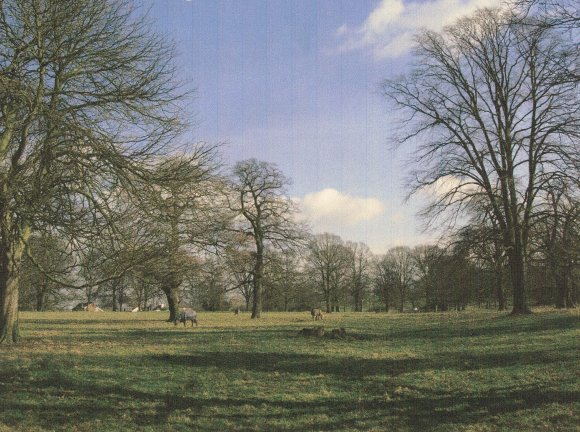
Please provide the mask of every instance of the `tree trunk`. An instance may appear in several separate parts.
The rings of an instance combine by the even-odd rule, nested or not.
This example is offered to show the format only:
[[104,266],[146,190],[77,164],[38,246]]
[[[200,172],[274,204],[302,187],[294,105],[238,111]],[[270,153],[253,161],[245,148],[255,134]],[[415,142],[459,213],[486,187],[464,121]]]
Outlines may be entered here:
[[257,244],[256,263],[254,269],[254,290],[252,312],[251,319],[257,319],[261,317],[262,307],[262,287],[263,265],[263,248],[261,244]]
[[254,282],[254,291],[252,309],[252,313],[251,318],[256,319],[261,318],[262,304],[262,282],[260,278],[256,278]]
[[46,279],[40,288],[37,292],[36,299],[36,311],[44,311],[45,305],[45,301],[46,293],[48,290],[48,282]]
[[112,293],[112,311],[114,312],[118,311],[117,304],[117,291],[116,284],[113,280]]
[[123,309],[123,304],[125,300],[124,297],[124,292],[122,287],[119,291],[119,309],[122,313]]
[[520,248],[516,247],[509,254],[509,262],[511,274],[511,278],[513,293],[513,304],[512,315],[527,314],[531,313],[531,312],[527,305],[527,301],[525,293],[525,271],[523,251]]
[[170,315],[168,319],[169,322],[174,322],[178,315],[179,295],[179,285],[175,286],[163,286],[162,289],[166,296],[168,304]]
[[5,253],[2,253],[2,267],[0,279],[0,304],[1,308],[0,313],[0,344],[7,344],[16,343],[19,337],[18,320],[18,298],[19,292],[18,273],[13,263],[4,262],[8,259]]
[[404,312],[405,294],[404,290],[402,287],[399,289],[400,299],[400,303],[399,312]]
[[498,310],[503,312],[506,308],[506,302],[503,289],[503,269],[501,265],[496,265],[495,270],[495,295],[498,305]]
[[8,344],[17,343],[19,336],[18,304],[19,296],[19,274],[22,256],[30,233],[30,229],[25,228],[16,241],[10,242],[9,231],[4,228],[1,233],[2,244],[0,244],[0,344]]
[[569,296],[569,288],[567,275],[563,272],[562,268],[562,272],[557,274],[555,278],[557,289],[556,308],[560,309],[564,309],[570,306],[568,304]]

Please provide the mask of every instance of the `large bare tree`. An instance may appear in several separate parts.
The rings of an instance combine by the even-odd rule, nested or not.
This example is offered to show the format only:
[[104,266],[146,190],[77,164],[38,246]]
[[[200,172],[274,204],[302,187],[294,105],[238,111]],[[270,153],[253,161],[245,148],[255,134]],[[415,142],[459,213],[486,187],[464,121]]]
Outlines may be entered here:
[[219,197],[223,196],[224,183],[218,175],[219,159],[216,147],[201,143],[186,155],[166,157],[158,161],[148,182],[143,184],[142,198],[134,213],[141,218],[141,234],[136,236],[144,241],[137,247],[143,258],[141,263],[136,269],[148,278],[155,281],[166,296],[170,314],[169,321],[173,321],[177,313],[180,300],[181,285],[198,268],[196,254],[203,252],[215,252],[221,245],[220,235],[229,219],[225,200],[220,201]]
[[236,163],[233,170],[233,192],[234,196],[230,201],[230,208],[239,216],[237,230],[251,240],[255,248],[254,253],[254,267],[252,273],[253,291],[252,318],[260,318],[262,310],[262,302],[264,266],[268,246],[274,249],[284,250],[295,246],[301,243],[304,237],[304,228],[296,219],[297,210],[293,202],[287,194],[286,189],[290,182],[274,164],[257,160],[253,158]]
[[408,116],[403,125],[402,141],[416,143],[412,193],[433,185],[444,185],[425,212],[431,218],[454,212],[454,216],[462,215],[475,201],[485,201],[497,224],[510,269],[513,292],[513,314],[529,313],[525,285],[526,252],[538,194],[556,177],[575,184],[578,180],[578,142],[580,126],[577,84],[572,73],[578,62],[578,50],[569,50],[569,45],[560,43],[557,28],[528,25],[526,21],[495,9],[485,9],[468,18],[464,18],[440,33],[425,31],[417,38],[416,61],[411,72],[404,78],[384,82],[384,93]]
[[49,227],[67,235],[86,238],[106,232],[110,227],[111,203],[120,189],[131,190],[135,178],[146,178],[151,157],[162,152],[182,127],[178,117],[179,86],[174,79],[173,47],[151,31],[151,27],[129,0],[1,0],[0,5],[0,343],[12,343],[18,339],[18,277],[22,254],[32,232]]

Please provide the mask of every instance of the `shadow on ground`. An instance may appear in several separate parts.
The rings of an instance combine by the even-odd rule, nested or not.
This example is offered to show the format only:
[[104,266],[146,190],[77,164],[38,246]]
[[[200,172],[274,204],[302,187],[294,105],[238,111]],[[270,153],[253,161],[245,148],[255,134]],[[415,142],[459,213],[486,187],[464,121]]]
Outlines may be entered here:
[[[360,421],[378,427],[392,425],[398,430],[429,430],[447,425],[471,425],[489,420],[491,416],[514,413],[520,410],[537,408],[547,404],[558,403],[568,404],[580,400],[580,392],[546,390],[541,392],[536,388],[504,388],[484,393],[476,396],[464,393],[452,394],[438,392],[418,394],[417,389],[407,389],[406,393],[387,399],[379,395],[369,394],[367,399],[362,401],[339,400],[321,397],[311,401],[275,401],[264,398],[248,397],[199,397],[193,392],[177,391],[173,393],[153,394],[118,385],[98,385],[94,383],[72,381],[62,374],[57,373],[35,384],[39,392],[46,392],[53,388],[53,397],[47,398],[44,404],[34,407],[25,401],[9,398],[10,390],[4,386],[0,386],[0,394],[3,402],[0,406],[0,415],[10,427],[10,420],[4,417],[4,412],[20,412],[26,416],[34,416],[41,430],[69,430],[74,425],[108,417],[123,418],[128,422],[127,430],[141,430],[146,427],[155,430],[169,430],[171,415],[178,414],[180,418],[187,417],[190,424],[199,424],[194,430],[216,430],[210,426],[200,427],[201,423],[210,425],[214,422],[228,421],[237,424],[240,431],[249,429],[297,431],[308,430],[334,431],[346,428],[357,429]],[[307,427],[301,420],[307,416],[310,420]],[[69,403],[63,403],[62,398],[68,398]],[[260,425],[255,422],[259,413]],[[248,407],[253,408],[248,415]],[[7,376],[0,376],[3,381]]]
[[[34,378],[30,369],[16,367],[0,370],[0,416],[7,426],[17,426],[5,413],[21,412],[25,416],[36,419],[36,424],[44,430],[65,430],[78,422],[89,422],[93,419],[124,418],[131,425],[127,430],[168,430],[173,414],[196,425],[195,430],[216,430],[199,425],[233,421],[242,430],[250,429],[295,431],[310,430],[333,431],[345,429],[364,430],[369,423],[377,428],[392,427],[396,430],[429,430],[451,424],[468,426],[488,420],[490,416],[503,415],[554,403],[568,404],[580,402],[580,392],[548,390],[535,387],[501,387],[481,393],[435,391],[408,387],[401,390],[383,387],[369,388],[364,400],[338,400],[321,395],[312,400],[302,400],[299,393],[289,400],[273,400],[257,397],[244,398],[241,389],[232,389],[235,397],[212,397],[196,395],[195,380],[186,380],[180,388],[161,394],[139,390],[139,383],[113,384],[103,379],[92,381],[72,379],[67,370],[76,366],[75,362],[56,356],[48,356],[34,367],[48,371],[40,378]],[[518,366],[549,362],[551,358],[548,352],[479,355],[473,358],[462,353],[448,353],[445,358],[391,360],[329,357],[295,353],[208,352],[188,355],[149,355],[134,359],[135,364],[152,365],[152,370],[175,369],[190,377],[206,373],[214,367],[228,375],[228,371],[241,370],[262,374],[257,379],[268,379],[269,373],[290,374],[332,375],[330,382],[359,382],[364,378],[376,375],[390,376],[434,368],[469,369],[513,365]],[[103,358],[88,356],[82,360],[87,368],[103,363]],[[44,400],[43,404],[33,404],[25,397],[26,393]],[[121,365],[121,359],[115,358],[110,367]],[[309,419],[306,427],[304,418]]]

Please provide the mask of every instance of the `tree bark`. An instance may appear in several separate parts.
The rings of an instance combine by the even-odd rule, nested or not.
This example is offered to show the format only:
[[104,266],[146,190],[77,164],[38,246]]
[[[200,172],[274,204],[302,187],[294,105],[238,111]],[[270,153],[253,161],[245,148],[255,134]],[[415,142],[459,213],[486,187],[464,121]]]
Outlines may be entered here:
[[0,244],[0,344],[12,344],[17,342],[19,337],[18,303],[19,297],[19,274],[22,256],[26,246],[30,233],[30,229],[26,228],[20,232],[16,240],[10,240],[10,233],[5,224],[2,230],[2,244]]
[[115,282],[113,282],[112,293],[112,311],[114,312],[118,311],[117,304],[117,291]]
[[513,308],[511,314],[514,315],[527,314],[531,313],[530,309],[528,308],[525,290],[525,269],[523,252],[516,247],[509,255],[509,263],[511,272],[513,295]]
[[262,244],[257,242],[257,246],[256,263],[254,269],[254,290],[252,312],[251,318],[256,319],[261,317],[262,307],[262,287],[263,265],[263,248]]
[[37,292],[36,297],[36,311],[44,311],[45,307],[45,302],[46,294],[48,291],[48,283],[49,283],[46,279],[44,282]]
[[172,285],[166,285],[161,288],[167,297],[168,307],[170,314],[168,321],[171,322],[175,321],[178,315],[179,295],[179,285],[176,286]]
[[252,308],[252,313],[251,318],[256,319],[261,318],[262,302],[262,285],[261,280],[256,280],[254,283],[254,292]]
[[569,292],[569,288],[568,279],[563,269],[561,269],[561,273],[557,274],[555,278],[557,289],[556,308],[561,309],[569,308],[568,301],[570,297]]

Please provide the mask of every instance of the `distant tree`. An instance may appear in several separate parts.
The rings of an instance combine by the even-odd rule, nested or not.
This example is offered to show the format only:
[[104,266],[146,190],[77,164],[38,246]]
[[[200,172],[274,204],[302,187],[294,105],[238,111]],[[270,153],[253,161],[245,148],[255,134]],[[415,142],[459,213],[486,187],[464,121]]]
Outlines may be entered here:
[[266,305],[268,309],[287,311],[294,306],[299,299],[302,283],[303,274],[301,261],[296,251],[272,252],[265,267],[264,281],[266,298]]
[[349,250],[350,268],[350,272],[348,278],[348,282],[350,287],[353,303],[353,310],[359,312],[363,312],[363,301],[366,294],[370,289],[371,281],[371,267],[372,253],[370,249],[366,244],[362,243],[347,242],[345,247]]
[[432,245],[422,245],[414,248],[412,251],[416,275],[416,286],[423,294],[425,302],[425,308],[430,311],[436,310],[438,301],[438,297],[439,285],[444,282],[439,274],[441,257],[446,253],[442,248]]
[[190,267],[190,272],[186,274],[184,283],[185,287],[184,292],[184,296],[189,300],[190,304],[200,306],[203,310],[210,311],[219,311],[224,309],[226,305],[226,294],[227,290],[226,277],[226,269],[224,261],[220,259],[215,255],[206,254],[206,256],[200,256],[195,264]]
[[557,308],[568,308],[576,306],[577,300],[574,287],[577,285],[578,275],[580,268],[580,201],[564,184],[558,184],[548,189],[543,206],[544,210],[543,215],[533,228],[533,238],[535,254],[546,267],[555,287],[555,291],[551,296]]
[[346,279],[351,268],[351,255],[344,242],[339,236],[327,233],[314,235],[309,243],[308,250],[307,265],[312,269],[312,273],[315,277],[324,302],[326,306],[326,312],[338,311],[343,289],[346,284]]
[[16,343],[18,336],[18,312],[19,278],[22,256],[32,233],[49,228],[69,237],[104,236],[109,228],[107,221],[112,193],[120,188],[131,191],[133,179],[147,177],[147,162],[155,155],[168,150],[167,145],[183,128],[178,116],[179,87],[174,78],[173,48],[152,32],[149,23],[139,16],[131,0],[2,0],[0,4],[0,344]]
[[44,311],[57,307],[67,296],[67,292],[61,284],[57,283],[58,279],[71,282],[71,274],[74,264],[74,259],[62,239],[48,234],[32,235],[28,244],[28,252],[33,258],[25,256],[22,264],[20,280],[20,310],[29,310]]
[[391,266],[391,262],[387,256],[383,255],[376,261],[375,276],[375,292],[382,303],[384,307],[384,312],[388,312],[394,300],[394,291],[396,288],[396,275]]
[[142,199],[134,209],[135,217],[139,217],[140,224],[138,237],[141,243],[136,246],[137,254],[141,256],[141,264],[135,268],[146,278],[155,282],[166,296],[171,322],[177,316],[181,287],[187,276],[191,274],[198,261],[195,253],[215,251],[222,246],[221,232],[225,230],[230,216],[224,212],[225,202],[220,202],[224,185],[217,173],[219,157],[216,147],[200,144],[190,154],[159,159],[153,170],[154,174],[148,183],[143,184]]
[[417,146],[411,193],[436,185],[445,185],[424,213],[433,221],[445,214],[448,221],[456,221],[474,201],[485,201],[497,224],[510,271],[513,297],[513,314],[529,313],[525,284],[526,259],[530,233],[538,196],[552,178],[557,177],[575,183],[579,177],[578,161],[580,124],[577,84],[573,71],[578,63],[579,51],[562,42],[555,27],[528,25],[529,20],[514,19],[513,15],[491,9],[477,11],[474,16],[462,19],[440,33],[425,31],[417,39],[417,61],[406,78],[384,82],[384,92],[408,116],[402,127],[405,131],[401,142],[423,139]]
[[223,257],[227,275],[229,281],[227,290],[241,294],[245,302],[245,309],[249,311],[253,296],[253,273],[255,265],[251,250],[242,247],[238,248],[230,247],[225,250]]
[[390,248],[386,255],[388,265],[394,279],[395,285],[399,295],[399,311],[403,313],[407,297],[408,292],[412,285],[415,273],[415,267],[410,247],[401,246]]
[[493,220],[493,215],[487,214],[488,218],[484,218],[480,223],[466,226],[461,229],[457,234],[455,242],[458,245],[471,257],[471,261],[480,266],[483,272],[489,274],[490,297],[500,310],[506,310],[506,300],[504,290],[505,279],[504,274],[506,253],[497,227],[497,223]]
[[304,229],[294,218],[297,210],[292,200],[288,196],[285,189],[290,182],[275,165],[253,159],[249,159],[237,163],[234,167],[232,188],[234,197],[230,201],[230,208],[241,217],[237,221],[236,230],[251,239],[255,248],[253,252],[254,264],[252,272],[253,294],[252,319],[260,318],[262,310],[263,283],[264,267],[268,246],[272,249],[284,250],[295,246],[301,243],[304,237]]
[[138,310],[146,310],[152,306],[152,300],[157,297],[163,294],[162,293],[157,285],[153,281],[146,278],[141,271],[132,271],[129,273],[130,281],[129,285],[131,288],[132,297]]

